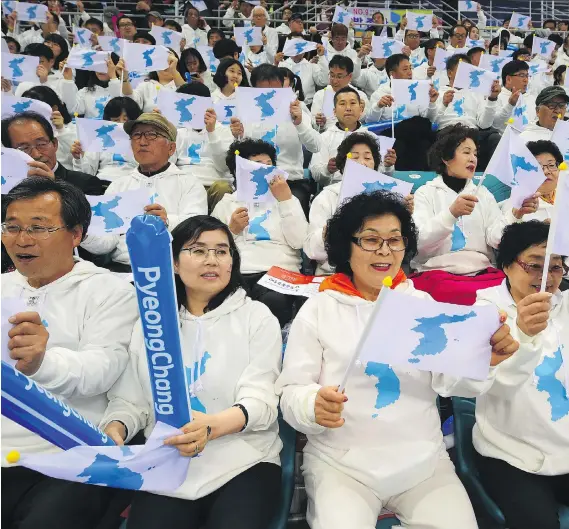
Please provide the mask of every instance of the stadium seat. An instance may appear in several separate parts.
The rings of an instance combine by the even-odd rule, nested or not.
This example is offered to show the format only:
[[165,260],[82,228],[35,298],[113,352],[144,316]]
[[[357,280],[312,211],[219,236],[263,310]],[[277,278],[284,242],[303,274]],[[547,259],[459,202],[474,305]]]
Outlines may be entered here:
[[393,527],[397,527],[400,522],[397,517],[394,515],[392,516],[381,516],[376,525],[376,529],[390,529]]

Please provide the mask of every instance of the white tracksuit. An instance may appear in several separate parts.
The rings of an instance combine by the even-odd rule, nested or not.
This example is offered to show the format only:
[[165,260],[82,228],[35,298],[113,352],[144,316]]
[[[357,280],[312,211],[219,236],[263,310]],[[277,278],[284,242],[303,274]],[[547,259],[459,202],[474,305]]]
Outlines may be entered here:
[[[103,115],[104,109],[109,100],[115,97],[119,97],[121,90],[121,83],[119,79],[110,80],[107,89],[96,84],[91,90],[86,87],[78,91],[76,98],[75,105],[72,109],[68,109],[70,114],[77,113],[84,116],[86,118],[103,119]],[[75,83],[72,81],[63,81],[66,83]]]
[[158,108],[157,101],[158,94],[160,90],[175,92],[177,88],[173,80],[168,83],[169,84],[163,85],[157,81],[149,79],[146,79],[138,85],[133,91],[133,93],[130,97],[135,100],[142,110],[144,112],[152,112],[153,110]]
[[[467,89],[462,89],[458,90],[448,86],[441,86],[439,90],[439,97],[437,101],[437,112],[436,121],[441,129],[459,123],[471,127],[477,127],[481,129],[486,129],[492,126],[494,119],[497,105],[497,101],[490,101],[480,94]],[[443,101],[444,93],[449,90],[453,90],[455,92],[453,101],[445,108]]]
[[[473,274],[490,266],[493,259],[492,248],[498,247],[505,226],[515,221],[511,210],[503,214],[491,193],[482,185],[475,194],[476,186],[470,179],[460,194],[477,195],[478,201],[472,214],[458,219],[453,216],[449,208],[459,195],[446,185],[440,175],[435,179],[420,187],[415,194],[413,217],[419,231],[418,252],[412,266],[420,271],[437,269],[456,274]],[[463,237],[463,243],[459,240]]]
[[[493,126],[502,133],[505,131],[507,122],[513,115],[515,104],[513,107],[509,102],[512,92],[504,87],[503,86],[498,97],[496,111]],[[526,107],[525,115],[530,123],[536,121],[536,110],[535,97],[529,93],[523,93],[523,103]]]
[[520,135],[520,139],[521,139],[526,143],[534,141],[545,140],[550,141],[553,131],[541,126],[534,122],[529,124]]
[[240,207],[247,207],[249,211],[249,226],[238,235],[234,236],[241,258],[241,273],[250,274],[268,271],[271,266],[277,266],[292,271],[299,272],[301,265],[301,250],[308,231],[308,224],[300,203],[296,197],[281,202],[248,204],[237,200],[235,194],[225,194],[222,199],[214,208],[212,215],[228,225],[233,212]]
[[[95,425],[102,419],[108,402],[106,393],[122,373],[128,361],[128,347],[138,312],[134,289],[130,284],[106,270],[86,261],[78,261],[70,272],[53,282],[39,288],[30,287],[26,278],[16,271],[1,275],[2,298],[24,298],[37,297],[40,316],[49,333],[46,353],[38,371],[30,378],[75,409]],[[2,466],[6,465],[5,455],[12,450],[17,450],[24,454],[61,451],[37,435],[2,416]]]
[[359,89],[363,90],[368,98],[371,98],[374,92],[382,85],[389,82],[389,77],[385,69],[379,69],[374,65],[362,70],[358,79],[354,83]]
[[[238,403],[246,408],[249,418],[246,430],[210,441],[199,457],[192,460],[186,480],[175,492],[163,493],[168,496],[194,500],[210,494],[235,477],[258,463],[267,462],[280,465],[279,455],[282,445],[278,433],[277,413],[278,399],[275,393],[274,383],[280,371],[282,342],[279,323],[266,306],[246,297],[244,290],[240,289],[228,297],[220,306],[197,318],[184,309],[180,311],[180,334],[183,358],[189,380],[192,409],[209,414],[219,413]],[[109,393],[109,406],[100,427],[105,427],[111,420],[122,420],[127,426],[130,438],[142,427],[148,436],[155,424],[154,407],[142,330],[139,321],[135,326],[130,347],[130,362],[123,375]],[[204,366],[195,374],[195,365]]]
[[348,43],[342,51],[338,51],[335,49],[330,41],[326,49],[328,61],[331,61],[335,55],[338,55],[350,58],[354,65],[353,73],[352,78],[354,82],[359,77],[361,70],[361,61],[358,57],[358,52]]
[[[320,113],[324,114],[325,93],[333,88],[329,85],[322,89],[315,92],[312,104],[311,111],[313,120],[312,121],[314,127],[318,128],[315,121],[316,115]],[[358,91],[361,100],[364,104],[364,107],[362,111],[362,118],[364,118],[368,112],[370,107],[370,103],[366,94],[352,85],[348,85]],[[326,122],[323,130],[327,130],[333,127],[337,122],[336,116],[326,116]]]
[[[345,389],[347,398],[342,415],[346,423],[336,430],[317,425],[315,417],[315,399],[320,387],[337,385],[342,381],[362,332],[375,304],[361,298],[330,290],[326,290],[308,299],[292,323],[284,358],[283,371],[276,384],[277,393],[281,393],[281,409],[285,420],[297,430],[307,435],[303,470],[309,502],[307,518],[312,529],[375,528],[378,514],[383,506],[400,514],[406,526],[445,529],[476,529],[477,525],[468,497],[455,473],[444,446],[436,402],[438,392],[446,393],[444,376],[411,368],[401,369],[374,362],[354,366]],[[416,290],[408,280],[396,289],[411,296],[428,299],[427,294]]]

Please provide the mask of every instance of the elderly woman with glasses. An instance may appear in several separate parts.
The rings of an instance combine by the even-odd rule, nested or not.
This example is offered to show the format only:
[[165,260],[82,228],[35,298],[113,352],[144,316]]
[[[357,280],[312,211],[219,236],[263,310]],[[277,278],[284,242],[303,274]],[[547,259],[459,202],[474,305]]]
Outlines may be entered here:
[[[387,276],[393,278],[393,288],[410,298],[429,298],[426,294],[416,290],[401,268],[404,258],[410,259],[417,250],[417,229],[401,196],[385,191],[358,195],[344,202],[328,222],[326,234],[326,248],[329,260],[338,272],[322,282],[319,292],[303,305],[292,324],[285,353],[283,371],[277,382],[277,392],[281,394],[281,407],[284,419],[296,429],[307,435],[303,469],[308,497],[308,521],[312,529],[373,529],[383,506],[397,513],[404,527],[431,527],[439,529],[474,529],[478,527],[469,499],[456,474],[444,446],[436,402],[438,391],[448,395],[456,383],[446,377],[410,367],[401,369],[374,362],[354,366],[343,393],[339,388],[363,331]],[[511,337],[506,325],[493,335],[492,365],[503,361],[517,350],[517,344]],[[406,333],[409,329],[398,328],[386,332]]]
[[[268,527],[279,503],[281,475],[279,452],[282,446],[278,433],[277,414],[278,398],[273,385],[280,371],[282,343],[279,323],[264,305],[247,297],[240,272],[240,256],[229,228],[217,219],[203,215],[182,221],[172,232],[176,294],[179,310],[181,346],[192,410],[192,421],[181,428],[183,434],[166,439],[165,443],[177,448],[183,456],[193,457],[186,480],[174,493],[135,493],[127,525],[130,529],[161,529],[165,527],[263,529]],[[102,423],[107,434],[121,446],[143,428],[148,436],[155,424],[154,407],[141,322],[134,327],[130,350],[130,362],[125,372],[109,393],[110,404]]]
[[478,301],[495,305],[507,314],[507,322],[521,347],[516,354],[491,370],[485,393],[477,398],[476,421],[473,432],[473,440],[477,456],[477,465],[483,485],[504,514],[507,526],[519,529],[560,529],[558,511],[562,505],[569,506],[569,403],[568,392],[569,356],[569,292],[559,290],[564,271],[563,256],[552,254],[544,292],[540,293],[550,224],[533,220],[511,225],[504,232],[497,255],[498,267],[504,271],[507,279],[501,285],[478,292]]

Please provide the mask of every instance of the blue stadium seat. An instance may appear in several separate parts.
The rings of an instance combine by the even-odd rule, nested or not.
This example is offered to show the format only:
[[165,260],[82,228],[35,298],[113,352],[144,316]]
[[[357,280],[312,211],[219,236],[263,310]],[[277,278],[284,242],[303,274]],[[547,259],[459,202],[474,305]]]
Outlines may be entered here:
[[400,522],[397,517],[393,516],[388,516],[390,517],[383,517],[377,521],[376,529],[390,529],[394,526],[396,527],[398,526]]

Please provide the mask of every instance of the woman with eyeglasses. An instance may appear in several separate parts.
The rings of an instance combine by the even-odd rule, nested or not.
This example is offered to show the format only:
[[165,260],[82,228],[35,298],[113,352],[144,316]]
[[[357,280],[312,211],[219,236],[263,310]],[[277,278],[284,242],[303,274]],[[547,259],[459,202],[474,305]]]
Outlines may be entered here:
[[[309,439],[304,451],[303,470],[308,498],[308,521],[311,529],[374,529],[382,507],[395,511],[405,528],[474,529],[478,527],[468,496],[458,478],[444,446],[436,401],[438,392],[448,394],[454,385],[446,377],[410,367],[401,369],[374,362],[354,366],[343,393],[338,390],[366,324],[371,316],[386,276],[393,278],[392,288],[409,298],[409,305],[417,298],[427,299],[428,295],[415,289],[401,268],[403,260],[411,258],[417,251],[417,229],[403,199],[385,190],[357,195],[343,203],[327,224],[325,243],[328,259],[337,272],[322,282],[319,293],[308,299],[295,318],[289,334],[282,373],[276,383],[277,393],[281,393],[281,409],[285,420]],[[516,351],[517,346],[504,325],[493,335],[492,365],[498,363]],[[406,333],[411,329],[385,329],[386,333]]]
[[[247,297],[240,271],[240,256],[229,228],[222,222],[212,217],[201,215],[185,220],[172,231],[176,294],[179,311],[181,344],[192,410],[192,421],[183,427],[184,434],[167,439],[165,443],[177,448],[183,456],[192,457],[186,481],[173,493],[135,493],[127,523],[127,529],[161,529],[166,527],[260,529],[268,528],[280,498],[281,471],[279,454],[282,446],[278,433],[277,413],[278,399],[273,385],[280,371],[282,342],[279,324],[264,305]],[[154,408],[142,328],[139,322],[135,327],[130,346],[130,364],[109,394],[109,407],[101,423],[108,435],[120,446],[131,439],[141,428],[149,435],[155,425]]]
[[565,268],[562,256],[552,255],[546,282],[546,292],[540,293],[549,228],[549,224],[534,220],[506,227],[500,244],[497,257],[498,266],[507,276],[501,285],[478,292],[478,301],[495,305],[507,314],[507,322],[515,339],[520,342],[520,349],[515,355],[491,370],[485,393],[477,398],[473,441],[476,452],[478,469],[483,486],[505,516],[507,527],[514,529],[560,529],[559,512],[562,505],[569,508],[569,399],[568,395],[569,307],[569,292],[559,290]]

